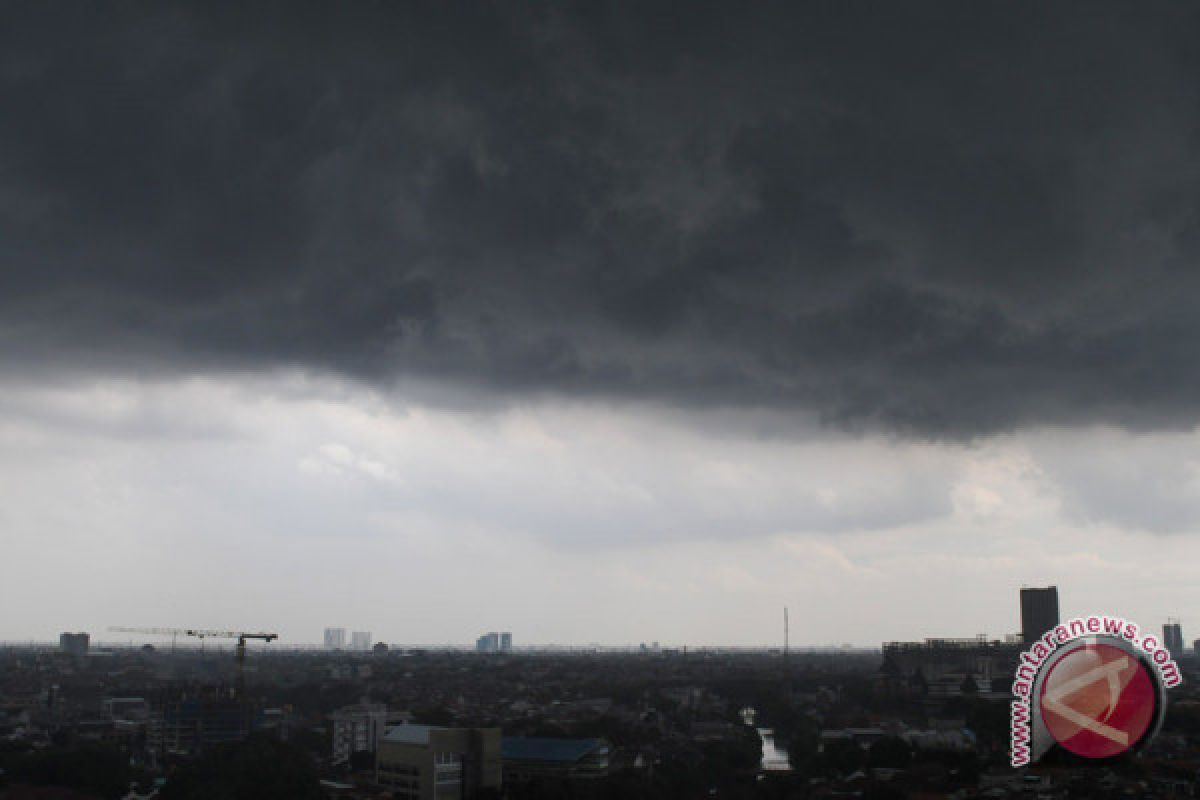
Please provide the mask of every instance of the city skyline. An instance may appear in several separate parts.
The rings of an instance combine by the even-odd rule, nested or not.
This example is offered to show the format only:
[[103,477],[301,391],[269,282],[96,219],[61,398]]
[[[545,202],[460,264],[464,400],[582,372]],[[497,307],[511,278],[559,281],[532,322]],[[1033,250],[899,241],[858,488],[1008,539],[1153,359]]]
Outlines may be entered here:
[[783,640],[778,609],[789,607],[795,646],[1017,633],[1019,586],[1060,586],[1063,616],[1108,612],[1157,628],[1169,617],[1196,631],[1200,594],[1200,313],[1200,85],[1192,31],[1200,28],[1200,7],[949,5],[670,8],[666,5],[409,7],[401,5],[216,8],[171,3],[62,10],[36,3],[13,9],[0,69],[6,112],[0,120],[0,608],[0,640],[54,641],[60,633],[141,624],[278,631],[285,641],[306,641],[333,619],[385,641],[463,642],[501,626],[523,643],[763,645]]
[[[1036,642],[1043,633],[1069,618],[1083,616],[1084,612],[1060,613],[1058,586],[1038,587],[1022,586],[1019,593],[1019,612],[1015,631],[979,632],[969,636],[936,631],[908,637],[911,641],[966,640],[1004,641],[1011,644]],[[371,632],[354,631],[350,641],[346,640],[347,629],[340,627],[326,627],[321,640],[308,641],[300,640],[275,645],[272,649],[315,650],[368,653],[375,642],[391,647],[489,653],[505,653],[513,650],[513,635],[510,631],[481,633],[473,642],[446,640],[431,641],[373,639]],[[708,641],[653,641],[650,650],[666,649],[787,651],[789,641],[785,623],[782,641],[734,644]],[[647,640],[622,642],[575,641],[561,642],[530,642],[517,646],[516,650],[523,652],[597,649],[619,651],[647,651]],[[97,646],[163,642],[162,636],[172,634],[168,629],[127,629],[115,628],[91,639]],[[872,644],[837,642],[791,642],[791,648],[797,652],[847,649],[858,650],[876,650],[890,642],[902,641],[899,636]],[[1170,616],[1163,624],[1163,640],[1174,653],[1189,648],[1180,620]],[[81,637],[86,641],[90,635],[86,632],[62,632],[58,637],[60,649],[68,646],[63,642]],[[52,647],[52,642],[31,639],[24,642],[0,639],[0,644],[21,646],[30,642]],[[205,650],[203,639],[191,643],[185,637],[184,649]],[[213,649],[222,651],[226,648],[216,639]],[[172,637],[171,649],[178,647],[177,637]]]

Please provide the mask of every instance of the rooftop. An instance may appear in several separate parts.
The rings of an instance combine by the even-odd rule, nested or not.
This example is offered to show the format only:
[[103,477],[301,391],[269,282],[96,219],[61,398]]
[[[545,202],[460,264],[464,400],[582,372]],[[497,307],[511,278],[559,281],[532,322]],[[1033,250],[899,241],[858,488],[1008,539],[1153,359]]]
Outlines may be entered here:
[[447,729],[445,727],[415,724],[403,724],[388,729],[384,737],[384,741],[412,744],[428,744],[431,731]]
[[501,745],[501,754],[503,759],[510,760],[569,763],[577,761],[599,748],[606,748],[607,744],[601,739],[579,739],[536,737],[503,737]]

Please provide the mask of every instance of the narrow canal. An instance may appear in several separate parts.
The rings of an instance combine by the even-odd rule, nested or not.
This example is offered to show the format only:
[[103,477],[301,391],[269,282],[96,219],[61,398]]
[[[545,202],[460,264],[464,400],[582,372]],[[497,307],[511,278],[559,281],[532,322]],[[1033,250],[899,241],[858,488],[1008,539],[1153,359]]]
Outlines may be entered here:
[[757,713],[755,709],[748,707],[743,709],[740,713],[744,723],[749,726],[754,726],[761,741],[761,755],[760,766],[761,770],[775,772],[791,770],[788,752],[776,742],[773,729],[764,727],[756,727]]
[[785,749],[777,745],[774,736],[774,731],[769,728],[755,728],[762,742],[761,748],[762,752],[761,767],[762,771],[789,771],[791,768],[788,754]]

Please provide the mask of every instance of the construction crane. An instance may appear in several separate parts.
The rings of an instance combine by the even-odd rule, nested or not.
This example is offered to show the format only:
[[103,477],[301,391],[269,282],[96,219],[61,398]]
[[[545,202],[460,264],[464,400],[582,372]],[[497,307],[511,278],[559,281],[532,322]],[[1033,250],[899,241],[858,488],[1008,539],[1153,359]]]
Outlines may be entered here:
[[111,626],[108,631],[156,635],[169,635],[173,637],[173,641],[179,634],[201,639],[212,638],[237,639],[236,658],[238,668],[237,683],[238,696],[242,695],[244,687],[244,666],[247,640],[254,639],[270,642],[278,638],[277,633],[210,630],[202,629],[148,628]]

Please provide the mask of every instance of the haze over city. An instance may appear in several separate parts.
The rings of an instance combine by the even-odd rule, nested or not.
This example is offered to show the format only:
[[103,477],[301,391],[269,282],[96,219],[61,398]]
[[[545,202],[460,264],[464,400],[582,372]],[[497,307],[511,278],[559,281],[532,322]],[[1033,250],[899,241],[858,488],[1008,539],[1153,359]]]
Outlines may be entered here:
[[482,631],[512,631],[517,644],[780,645],[785,605],[796,647],[1018,631],[1017,587],[1058,585],[1064,617],[1095,612],[1200,626],[1200,471],[1197,258],[1200,254],[1200,7],[1036,4],[690,6],[685,13],[658,4],[434,6],[262,4],[245,9],[171,4],[9,8],[0,42],[0,471],[0,640],[54,640],[61,631],[161,625],[278,631],[281,645],[318,642],[325,626],[370,631],[382,642],[471,645]]

